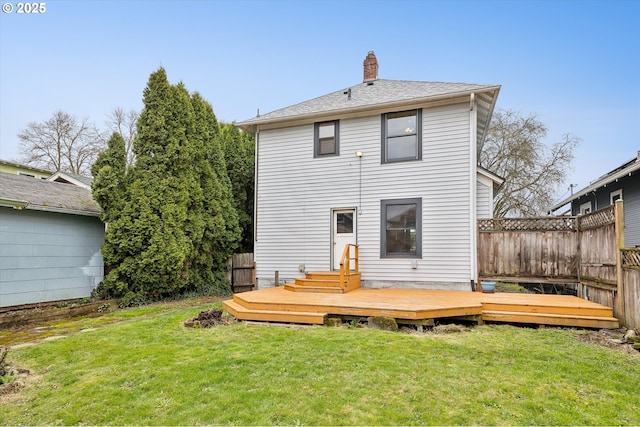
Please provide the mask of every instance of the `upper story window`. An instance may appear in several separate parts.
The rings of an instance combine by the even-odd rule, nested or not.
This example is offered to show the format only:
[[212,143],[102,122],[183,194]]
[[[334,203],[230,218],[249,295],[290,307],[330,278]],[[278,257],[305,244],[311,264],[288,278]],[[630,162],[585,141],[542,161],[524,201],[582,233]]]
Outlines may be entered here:
[[591,201],[590,201],[580,205],[579,209],[579,213],[580,215],[584,215],[592,212],[592,206]]
[[388,113],[382,115],[382,162],[385,163],[416,160],[422,159],[422,152],[421,109],[400,112]]
[[617,200],[621,200],[622,198],[622,189],[619,189],[610,193],[610,204],[614,204]]
[[337,155],[339,154],[339,121],[334,121],[320,122],[314,124],[314,157]]

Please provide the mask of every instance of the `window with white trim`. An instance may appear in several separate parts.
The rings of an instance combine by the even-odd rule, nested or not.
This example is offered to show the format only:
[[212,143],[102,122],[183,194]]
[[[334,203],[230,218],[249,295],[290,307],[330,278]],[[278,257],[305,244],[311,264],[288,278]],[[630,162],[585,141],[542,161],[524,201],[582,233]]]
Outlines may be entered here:
[[381,200],[381,258],[421,258],[422,240],[422,198]]
[[619,189],[610,193],[610,204],[614,204],[617,200],[622,200],[622,189]]
[[319,122],[314,124],[314,157],[318,157],[339,155],[339,121],[335,121]]
[[422,159],[422,127],[421,123],[422,109],[388,113],[382,114],[382,163],[387,163],[417,160]]
[[592,212],[592,205],[591,201],[590,201],[580,205],[579,213],[580,215],[584,215]]

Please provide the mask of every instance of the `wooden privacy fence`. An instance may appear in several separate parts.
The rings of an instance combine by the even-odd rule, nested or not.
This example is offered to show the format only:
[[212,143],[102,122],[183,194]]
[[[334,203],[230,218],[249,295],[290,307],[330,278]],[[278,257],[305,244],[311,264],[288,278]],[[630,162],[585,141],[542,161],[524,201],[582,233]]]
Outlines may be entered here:
[[627,325],[629,327],[640,328],[640,248],[634,249],[625,249],[621,250],[622,266],[622,278],[621,283],[624,285],[620,291],[620,300],[623,305],[622,311],[622,315],[619,319],[623,325]]
[[241,253],[237,254],[233,254],[231,260],[231,269],[232,273],[231,277],[232,289],[233,293],[238,293],[253,290],[255,287],[256,278],[255,273],[255,264],[253,256],[253,253]]
[[627,327],[640,327],[640,249],[624,249],[624,233],[623,202],[619,201],[612,205],[587,215],[535,218],[482,219],[478,221],[478,271],[480,280],[486,279],[508,282],[531,283],[561,283],[578,285],[578,296],[614,308],[614,315]]

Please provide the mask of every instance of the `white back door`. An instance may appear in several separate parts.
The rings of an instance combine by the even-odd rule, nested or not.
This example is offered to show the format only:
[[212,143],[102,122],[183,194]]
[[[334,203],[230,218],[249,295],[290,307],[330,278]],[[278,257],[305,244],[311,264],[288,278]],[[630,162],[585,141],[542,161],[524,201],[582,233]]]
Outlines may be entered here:
[[356,244],[357,241],[356,236],[356,209],[334,209],[332,212],[332,219],[333,223],[332,230],[332,243],[333,249],[332,258],[333,270],[339,270],[341,258],[346,245],[349,244]]

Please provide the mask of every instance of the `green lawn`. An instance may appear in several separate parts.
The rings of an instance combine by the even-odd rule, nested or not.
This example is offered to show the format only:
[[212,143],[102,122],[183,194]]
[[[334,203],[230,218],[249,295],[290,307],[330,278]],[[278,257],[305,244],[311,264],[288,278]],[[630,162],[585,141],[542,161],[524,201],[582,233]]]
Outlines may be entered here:
[[[640,425],[640,358],[596,345],[582,342],[578,336],[582,331],[556,328],[532,329],[504,325],[475,327],[469,332],[442,335],[393,333],[366,329],[316,327],[288,328],[237,324],[206,329],[186,329],[181,323],[209,306],[146,313],[154,316],[104,325],[89,332],[10,351],[8,362],[34,371],[19,396],[0,397],[0,425],[80,425],[192,425],[209,424],[240,425]],[[145,311],[121,311],[110,316],[134,318]]]

